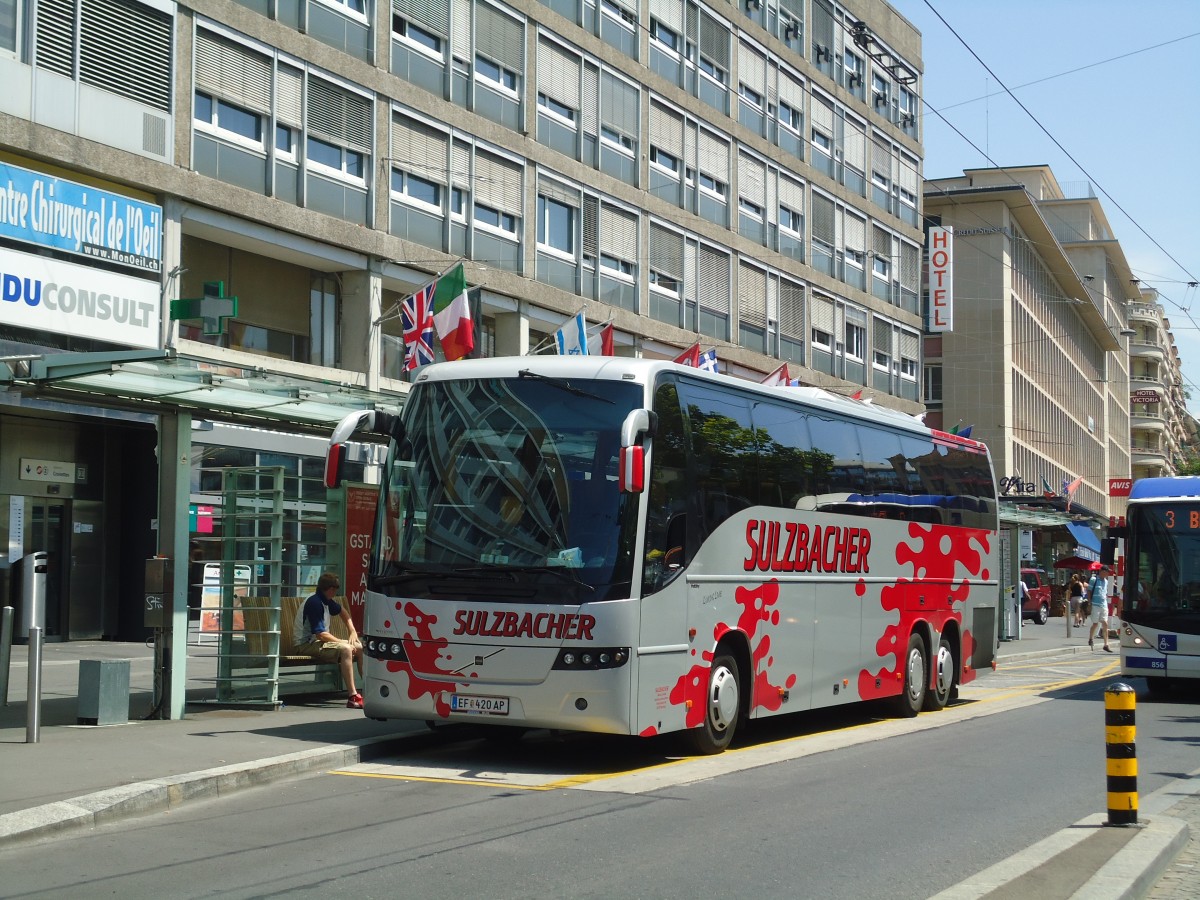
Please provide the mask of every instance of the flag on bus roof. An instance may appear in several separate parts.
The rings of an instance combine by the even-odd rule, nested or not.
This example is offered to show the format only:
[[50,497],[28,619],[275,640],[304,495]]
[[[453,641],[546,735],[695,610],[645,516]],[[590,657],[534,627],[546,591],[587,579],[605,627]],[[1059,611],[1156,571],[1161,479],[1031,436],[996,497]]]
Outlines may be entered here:
[[957,433],[958,436],[964,438],[968,438],[971,436],[973,425],[971,425],[960,429]]
[[589,355],[614,356],[614,329],[611,321],[601,326],[597,333],[589,336],[587,342]]
[[435,281],[430,283],[405,299],[402,305],[403,338],[405,347],[405,370],[411,371],[420,366],[434,362],[433,334],[434,326],[431,302]]
[[789,386],[791,382],[788,364],[785,362],[775,370],[764,377],[761,381],[762,384],[770,386]]
[[558,355],[588,355],[589,351],[586,322],[582,311],[573,317],[555,332],[555,343]]
[[719,372],[717,357],[716,348],[712,348],[699,355],[697,367],[702,370],[716,373]]
[[698,368],[700,353],[698,341],[674,359],[674,362],[684,365]]
[[857,400],[863,400],[863,390],[859,389],[850,395],[850,399]]
[[460,263],[436,280],[432,306],[435,327],[447,360],[458,360],[468,355],[474,348],[474,328],[471,316],[463,264]]

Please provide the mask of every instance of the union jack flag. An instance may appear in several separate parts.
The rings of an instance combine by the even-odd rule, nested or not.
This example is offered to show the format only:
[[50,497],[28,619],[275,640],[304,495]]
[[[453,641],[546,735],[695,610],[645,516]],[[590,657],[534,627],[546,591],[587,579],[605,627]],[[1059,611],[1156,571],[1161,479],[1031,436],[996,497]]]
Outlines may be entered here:
[[433,338],[434,324],[432,306],[432,298],[436,280],[404,300],[402,307],[403,335],[405,346],[405,369],[411,371],[422,365],[432,363],[434,359]]

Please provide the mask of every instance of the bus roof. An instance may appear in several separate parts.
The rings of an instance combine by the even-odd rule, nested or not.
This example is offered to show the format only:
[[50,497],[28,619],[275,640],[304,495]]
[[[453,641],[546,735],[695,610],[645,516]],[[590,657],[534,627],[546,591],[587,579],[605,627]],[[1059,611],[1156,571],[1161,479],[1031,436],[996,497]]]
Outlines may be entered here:
[[876,422],[928,435],[971,449],[986,450],[980,442],[931,429],[918,417],[875,405],[871,401],[856,400],[814,387],[767,386],[743,379],[681,365],[669,360],[637,359],[623,357],[536,355],[516,357],[501,357],[440,363],[422,367],[413,383],[462,379],[510,378],[527,369],[541,375],[560,378],[630,380],[643,384],[651,384],[660,372],[668,371],[715,382],[745,391],[803,403],[811,407],[839,413],[851,418]]
[[1200,477],[1193,476],[1141,478],[1135,481],[1128,500],[1133,501],[1139,500],[1146,501],[1158,499],[1193,498],[1200,499]]

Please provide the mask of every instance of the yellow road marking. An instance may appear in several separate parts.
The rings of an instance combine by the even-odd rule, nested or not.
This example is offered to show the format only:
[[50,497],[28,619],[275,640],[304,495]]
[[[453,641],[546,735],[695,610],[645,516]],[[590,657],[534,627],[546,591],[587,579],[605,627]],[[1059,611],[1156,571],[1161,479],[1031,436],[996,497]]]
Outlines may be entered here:
[[[540,785],[517,784],[510,782],[369,772],[334,770],[327,774],[406,781],[490,787],[528,791],[548,791],[588,785],[613,779],[662,771],[714,757],[679,757],[644,766],[616,772],[578,774]],[[1011,687],[1002,692],[976,698],[960,707],[950,707],[940,712],[953,714],[957,708],[966,711],[984,704],[991,704],[1053,690],[1077,686],[1106,676],[1119,668],[1119,658],[1105,664],[1102,668],[1090,674],[1049,682]],[[736,758],[745,754],[807,741],[824,736],[829,732],[816,732],[726,750],[722,756]],[[844,733],[880,727],[893,720],[874,720],[836,728],[835,732]],[[968,688],[985,687],[974,681]],[[1003,671],[1024,667],[1006,667]]]

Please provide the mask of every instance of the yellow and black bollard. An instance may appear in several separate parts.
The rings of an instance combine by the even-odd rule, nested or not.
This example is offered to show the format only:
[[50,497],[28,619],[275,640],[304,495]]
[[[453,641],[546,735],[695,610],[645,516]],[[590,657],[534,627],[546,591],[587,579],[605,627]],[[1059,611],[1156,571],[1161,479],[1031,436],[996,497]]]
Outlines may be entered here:
[[1123,683],[1114,683],[1105,689],[1105,719],[1108,826],[1136,824],[1138,820],[1137,765],[1135,740],[1136,734],[1135,717],[1136,695],[1132,687]]

